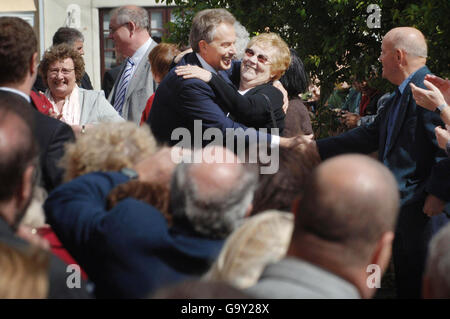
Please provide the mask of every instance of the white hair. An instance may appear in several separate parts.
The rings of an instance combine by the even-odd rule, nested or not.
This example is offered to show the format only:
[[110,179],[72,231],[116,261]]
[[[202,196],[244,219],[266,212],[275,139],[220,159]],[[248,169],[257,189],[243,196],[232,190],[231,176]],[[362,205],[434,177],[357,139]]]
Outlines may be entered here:
[[238,60],[242,60],[246,48],[248,43],[250,40],[249,34],[245,27],[238,21],[234,22],[234,27],[236,35],[235,50],[236,48],[236,57]]
[[431,290],[434,298],[450,298],[450,224],[447,224],[444,228],[440,230],[438,234],[434,236],[430,243],[429,248],[427,261],[425,275],[428,277]]

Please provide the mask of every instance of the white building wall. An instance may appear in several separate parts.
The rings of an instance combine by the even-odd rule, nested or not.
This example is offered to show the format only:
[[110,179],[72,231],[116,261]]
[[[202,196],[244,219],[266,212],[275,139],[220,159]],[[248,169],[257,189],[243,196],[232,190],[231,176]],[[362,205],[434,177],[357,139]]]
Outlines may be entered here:
[[42,0],[43,8],[43,23],[44,27],[43,34],[44,47],[47,48],[52,45],[52,37],[59,27],[64,26],[68,17],[67,10],[69,7],[73,9],[76,4],[80,10],[79,20],[76,18],[78,14],[75,14],[75,21],[71,21],[79,26],[78,28],[83,34],[85,39],[84,46],[85,56],[84,54],[85,68],[91,79],[94,89],[101,90],[101,77],[100,72],[101,68],[99,24],[99,13],[98,8],[116,7],[126,5],[135,5],[148,7],[151,6],[163,6],[166,4],[157,3],[153,0],[136,0],[132,1],[124,0]]

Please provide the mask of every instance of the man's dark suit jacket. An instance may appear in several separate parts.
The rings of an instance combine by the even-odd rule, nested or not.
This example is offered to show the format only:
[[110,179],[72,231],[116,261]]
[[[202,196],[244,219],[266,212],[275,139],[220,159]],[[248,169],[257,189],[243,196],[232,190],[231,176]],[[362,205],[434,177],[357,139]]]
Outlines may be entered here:
[[[449,184],[450,180],[443,180],[437,171],[431,174],[435,164],[446,157],[445,153],[438,147],[434,132],[434,128],[439,125],[444,125],[438,114],[417,106],[413,97],[408,83],[401,97],[400,107],[393,131],[391,141],[385,157],[388,115],[395,99],[395,94],[386,102],[385,106],[372,124],[356,128],[338,136],[318,140],[317,144],[321,158],[325,159],[338,154],[351,152],[370,153],[378,150],[379,159],[391,170],[397,180],[401,196],[401,202],[402,206],[423,200],[428,192],[440,197],[440,189],[443,184]],[[423,67],[415,73],[410,82],[420,87],[424,88],[423,80],[426,74],[431,73],[427,67]]]
[[71,127],[65,123],[45,115],[32,108],[31,110],[33,113],[35,125],[34,130],[34,134],[39,145],[39,157],[42,176],[41,186],[43,186],[48,192],[60,184],[61,184],[64,172],[64,169],[59,167],[59,162],[65,151],[64,146],[67,142],[71,142],[75,140],[75,136]]
[[[73,272],[67,272],[67,266],[55,256],[50,254],[50,260],[48,272],[49,288],[47,298],[52,299],[91,298],[90,294],[87,292],[84,281],[81,281],[81,288],[69,288],[67,285],[67,279]],[[0,218],[0,242],[13,248],[23,250],[31,248],[30,244],[14,235],[14,234],[10,228],[2,218]]]
[[[58,164],[61,158],[64,154],[64,147],[65,143],[74,141],[75,137],[72,128],[68,125],[60,121],[45,115],[37,111],[32,101],[31,102],[30,112],[32,112],[34,120],[34,129],[33,133],[39,145],[39,162],[42,176],[41,181],[41,186],[45,188],[49,192],[62,182],[64,171]],[[7,91],[11,94],[15,94],[15,93]]]
[[[156,92],[154,101],[150,113],[148,122],[155,137],[159,143],[166,143],[170,145],[175,145],[179,141],[170,139],[172,132],[177,128],[184,128],[188,129],[191,135],[191,142],[194,137],[194,120],[202,120],[202,137],[204,130],[211,128],[219,128],[225,137],[227,128],[247,130],[247,127],[228,118],[222,109],[219,104],[218,98],[210,86],[202,80],[196,79],[184,79],[176,75],[174,67],[166,76],[160,84]],[[177,65],[184,65],[188,64],[202,66],[195,53],[189,53],[184,56]],[[271,139],[270,135],[259,133],[253,130],[249,130],[255,138],[264,138],[270,143]],[[219,70],[219,74],[225,79],[234,75]],[[203,147],[211,141],[202,139]],[[233,65],[230,72],[233,72]],[[193,141],[190,145],[194,145]]]
[[100,298],[144,298],[157,289],[172,283],[179,282],[193,276],[199,276],[206,272],[220,252],[224,241],[202,237],[183,225],[175,225],[169,228],[166,219],[158,210],[144,202],[131,198],[127,198],[108,211],[105,207],[108,194],[119,184],[129,181],[129,177],[117,172],[102,173],[98,172],[84,175],[60,186],[51,193],[44,206],[49,223],[65,247],[76,260],[95,284],[96,296]]

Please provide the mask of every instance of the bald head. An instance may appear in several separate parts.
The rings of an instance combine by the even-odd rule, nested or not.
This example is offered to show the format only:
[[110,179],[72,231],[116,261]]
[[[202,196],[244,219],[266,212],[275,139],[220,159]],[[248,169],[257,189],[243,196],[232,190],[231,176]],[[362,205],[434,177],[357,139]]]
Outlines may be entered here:
[[332,158],[319,165],[306,187],[303,198],[298,209],[294,234],[294,238],[307,234],[316,238],[321,241],[335,244],[344,247],[355,262],[365,262],[382,234],[389,231],[393,231],[399,206],[399,197],[396,181],[388,169],[378,162],[366,156],[358,155],[345,155]]
[[417,29],[410,27],[399,27],[391,30],[386,34],[383,41],[387,40],[393,43],[393,48],[403,50],[408,53],[411,57],[418,58],[427,58],[427,46],[425,38],[421,31]]
[[[256,186],[258,176],[256,167],[252,167],[239,163],[233,153],[226,149],[221,149],[221,153],[225,156],[211,157],[209,155],[216,153],[220,150],[216,147],[211,154],[211,149],[202,150],[202,160],[198,163],[182,163],[177,166],[172,180],[171,193],[171,211],[173,215],[174,224],[179,223],[187,224],[197,232],[211,238],[224,238],[236,228],[246,214],[250,206]],[[228,161],[220,160],[220,158],[227,159],[233,159]]]

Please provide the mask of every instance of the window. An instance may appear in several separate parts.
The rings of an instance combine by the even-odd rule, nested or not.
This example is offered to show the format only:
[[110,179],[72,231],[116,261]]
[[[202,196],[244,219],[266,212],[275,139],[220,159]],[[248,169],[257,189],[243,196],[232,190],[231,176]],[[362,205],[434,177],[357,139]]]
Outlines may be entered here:
[[[99,8],[100,36],[101,64],[101,77],[103,80],[103,74],[108,70],[121,64],[123,58],[117,55],[114,48],[114,43],[112,39],[108,39],[109,33],[110,12],[115,8]],[[152,37],[156,42],[160,42],[163,36],[168,32],[164,27],[169,21],[173,21],[172,11],[173,7],[145,7],[149,14],[150,20],[150,32]]]

